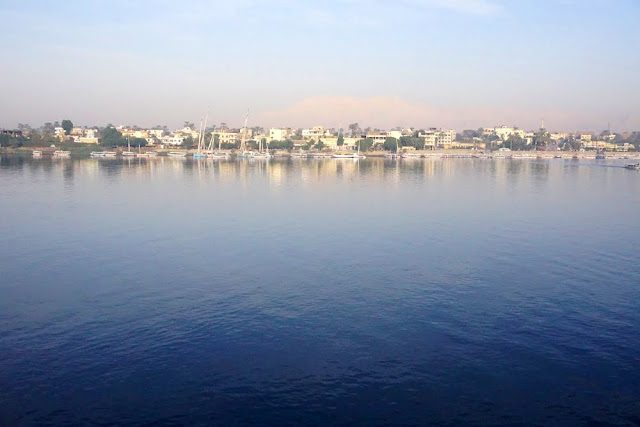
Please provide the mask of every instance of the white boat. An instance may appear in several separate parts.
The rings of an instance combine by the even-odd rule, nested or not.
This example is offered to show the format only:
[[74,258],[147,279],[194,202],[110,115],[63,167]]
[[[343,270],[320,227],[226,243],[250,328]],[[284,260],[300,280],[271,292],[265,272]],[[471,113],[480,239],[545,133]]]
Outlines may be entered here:
[[186,152],[182,152],[170,151],[172,152],[168,152],[168,156],[173,157],[177,157],[182,158],[186,157],[187,153]]
[[112,151],[103,151],[104,157],[116,157],[117,153]]
[[406,159],[418,159],[422,156],[420,154],[414,153],[402,153],[400,156],[401,158]]
[[208,153],[206,157],[209,159],[227,159],[231,156],[227,153],[223,153],[221,150],[221,139],[218,140],[218,150],[214,152],[214,140],[215,126],[214,126],[209,144],[207,151]]
[[640,170],[640,163],[636,163],[634,164],[629,164],[625,166],[626,169],[633,170]]
[[41,157],[42,155],[42,151],[38,150],[34,150],[32,153],[33,157]]
[[105,157],[105,152],[101,151],[93,151],[90,153],[90,157],[95,157],[93,158],[101,157]]
[[258,152],[253,154],[252,158],[263,158],[267,159],[272,157],[273,156],[269,153],[268,144],[267,142],[266,144],[266,150],[264,153],[262,150],[262,140],[260,140],[259,143],[259,147]]
[[357,153],[341,154],[335,153],[337,154],[332,155],[332,158],[341,159],[362,159],[366,158],[366,156],[360,155],[360,145],[358,141]]
[[158,153],[155,151],[148,151],[143,153],[139,152],[138,155],[140,157],[157,157]]
[[56,157],[69,157],[70,155],[70,151],[59,150],[57,150],[52,154]]

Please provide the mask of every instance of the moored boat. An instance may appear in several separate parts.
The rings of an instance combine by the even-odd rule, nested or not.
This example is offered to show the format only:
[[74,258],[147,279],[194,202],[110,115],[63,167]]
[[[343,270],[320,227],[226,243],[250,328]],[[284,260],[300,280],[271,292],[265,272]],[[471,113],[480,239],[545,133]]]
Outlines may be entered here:
[[93,151],[90,153],[90,157],[95,157],[93,158],[101,157],[105,157],[105,152],[101,151]]
[[633,170],[640,170],[640,163],[636,163],[634,164],[629,164],[625,166],[626,169]]
[[180,152],[172,151],[168,153],[168,156],[173,157],[177,157],[182,158],[186,157],[187,153],[185,152]]
[[32,153],[33,157],[41,157],[42,155],[42,151],[38,150],[34,150]]
[[70,155],[70,151],[58,150],[57,150],[53,152],[54,157],[69,157]]

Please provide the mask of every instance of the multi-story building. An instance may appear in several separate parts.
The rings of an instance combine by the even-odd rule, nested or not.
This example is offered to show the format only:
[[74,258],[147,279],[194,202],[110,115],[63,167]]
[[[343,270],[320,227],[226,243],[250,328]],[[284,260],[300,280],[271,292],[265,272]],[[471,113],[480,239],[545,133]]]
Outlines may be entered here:
[[387,132],[385,131],[374,131],[366,134],[366,138],[368,139],[372,139],[374,144],[383,144],[387,138],[388,136]]
[[321,126],[315,126],[311,129],[303,129],[302,131],[302,135],[303,139],[316,139],[325,136],[331,136],[330,132],[323,130],[325,129]]
[[160,144],[167,145],[174,145],[172,146],[182,145],[184,142],[184,137],[180,136],[174,136],[176,135],[172,136],[164,136],[159,138],[159,140]]
[[123,130],[120,131],[123,137],[148,139],[149,137],[149,131],[145,130],[121,129]]
[[391,137],[397,139],[398,139],[403,136],[403,131],[393,130],[387,133],[389,137]]
[[242,138],[240,132],[220,131],[215,131],[213,136],[217,135],[221,144],[235,144],[238,140]]
[[514,127],[501,126],[499,127],[487,128],[483,128],[483,134],[488,135],[495,135],[499,137],[503,141],[507,140],[510,136],[515,135],[521,138],[525,138],[525,132],[521,130],[514,126]]
[[424,138],[425,142],[425,147],[450,146],[452,145],[455,139],[456,134],[455,130],[449,130],[434,128],[430,128],[425,131],[419,134],[419,137]]
[[592,133],[588,132],[580,132],[578,133],[579,137],[579,140],[582,142],[588,142],[592,141],[593,135]]
[[289,138],[293,135],[293,132],[291,128],[271,128],[269,131],[269,139],[272,140],[279,141],[283,141]]
[[83,133],[81,135],[77,136],[73,136],[74,142],[85,143],[89,144],[93,143],[95,144],[99,143],[98,133],[98,129],[83,129]]

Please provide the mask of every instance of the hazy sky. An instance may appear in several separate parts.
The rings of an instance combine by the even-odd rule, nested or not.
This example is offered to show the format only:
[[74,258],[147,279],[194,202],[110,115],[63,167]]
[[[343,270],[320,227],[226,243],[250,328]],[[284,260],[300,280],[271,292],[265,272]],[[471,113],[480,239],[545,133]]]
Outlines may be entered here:
[[0,127],[13,127],[19,122],[35,125],[68,118],[77,124],[181,125],[184,120],[197,122],[208,109],[211,122],[239,126],[250,108],[250,126],[344,126],[358,121],[362,127],[437,126],[460,129],[505,124],[535,129],[543,118],[548,129],[601,130],[610,122],[612,130],[640,129],[640,0],[318,0],[154,1],[136,0],[54,1],[0,0],[0,51],[4,54],[0,71]]

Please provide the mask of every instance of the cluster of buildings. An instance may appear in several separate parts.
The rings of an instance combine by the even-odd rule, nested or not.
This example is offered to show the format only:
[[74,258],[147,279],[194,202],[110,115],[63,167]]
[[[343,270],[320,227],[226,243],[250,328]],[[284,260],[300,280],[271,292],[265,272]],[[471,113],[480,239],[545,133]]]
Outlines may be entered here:
[[[418,138],[422,139],[425,149],[445,148],[482,148],[488,140],[500,145],[516,139],[527,145],[533,145],[540,136],[540,131],[525,131],[514,126],[485,127],[473,132],[473,138],[459,138],[455,130],[438,128],[417,129],[371,130],[360,131],[348,130],[345,135],[342,130],[330,129],[320,126],[304,129],[297,129],[289,127],[279,127],[266,130],[259,127],[249,128],[230,129],[223,122],[222,126],[207,130],[207,136],[222,144],[238,144],[242,139],[269,142],[291,140],[294,148],[308,147],[320,143],[328,149],[356,149],[359,141],[366,138],[372,141],[374,145],[383,144],[389,138],[399,139],[403,137]],[[604,132],[600,134],[592,132],[545,132],[545,139],[549,144],[559,146],[569,140],[584,149],[599,149],[621,151],[632,149],[633,145],[625,141],[628,137],[624,133],[620,135]],[[199,141],[201,132],[194,125],[186,123],[184,128],[173,130],[157,127],[150,129],[144,129],[119,126],[115,128],[125,138],[141,138],[147,140],[147,145],[163,147],[184,145],[185,141]],[[62,127],[55,127],[55,136],[61,140],[70,140],[80,143],[100,143],[100,132],[98,128],[73,127],[68,134]],[[23,135],[21,131],[3,131],[3,133],[11,132]],[[403,146],[406,151],[413,147]]]
[[[565,141],[571,140],[579,142],[581,147],[585,149],[599,149],[608,150],[627,151],[631,148],[631,144],[625,141],[627,135],[623,134],[618,138],[614,133],[599,134],[589,131],[579,131],[574,133],[560,132],[549,132],[548,137],[551,142],[558,143]],[[513,136],[521,139],[528,145],[532,145],[538,132],[524,131],[516,127],[500,126],[501,127],[482,128],[482,135],[495,135],[498,141],[504,142]]]

